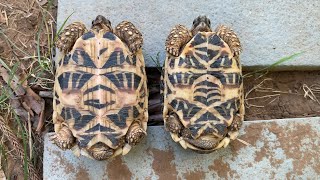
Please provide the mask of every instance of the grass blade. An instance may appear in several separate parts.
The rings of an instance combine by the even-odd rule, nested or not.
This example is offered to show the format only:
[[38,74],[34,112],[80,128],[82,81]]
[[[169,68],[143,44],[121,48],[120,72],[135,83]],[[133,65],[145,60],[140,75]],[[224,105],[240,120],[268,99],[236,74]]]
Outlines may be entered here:
[[159,51],[154,59],[153,57],[149,55],[149,56],[156,66],[156,67],[160,73],[161,71],[162,73],[162,68],[160,62],[160,53]]
[[55,36],[53,44],[55,42],[63,29],[65,25],[69,19],[74,13],[73,11],[64,21],[62,25],[57,32]]
[[292,55],[284,57],[274,63],[267,67],[257,70],[256,71],[245,74],[243,77],[248,77],[246,76],[252,75],[256,73],[257,73],[269,70],[285,62],[292,60],[300,55],[304,53],[305,52],[298,52],[300,53],[296,53]]

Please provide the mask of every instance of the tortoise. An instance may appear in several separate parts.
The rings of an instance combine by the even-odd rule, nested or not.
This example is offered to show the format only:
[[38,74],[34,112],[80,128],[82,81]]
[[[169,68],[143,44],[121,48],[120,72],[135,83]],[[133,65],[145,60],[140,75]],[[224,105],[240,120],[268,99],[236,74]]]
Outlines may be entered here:
[[164,64],[162,79],[163,107],[163,117],[166,131],[169,131],[172,138],[175,142],[179,142],[184,149],[190,149],[199,153],[210,153],[222,147],[227,147],[230,141],[236,139],[244,118],[244,101],[243,92],[242,69],[240,62],[239,56],[242,49],[238,36],[231,28],[224,25],[219,25],[213,32],[211,25],[210,19],[205,16],[199,16],[194,19],[192,27],[190,30],[184,25],[176,25],[171,31],[166,40],[165,44],[167,55]]
[[123,21],[117,25],[115,29],[112,29],[111,22],[99,14],[92,22],[91,30],[87,30],[84,24],[80,22],[75,22],[67,26],[59,36],[56,45],[63,57],[58,61],[55,75],[53,107],[53,120],[55,133],[51,138],[54,143],[63,150],[68,149],[72,149],[77,156],[83,155],[98,160],[104,160],[112,158],[118,155],[124,155],[128,153],[132,147],[140,142],[146,135],[148,117],[147,106],[148,93],[144,58],[142,52],[143,36],[131,22]]

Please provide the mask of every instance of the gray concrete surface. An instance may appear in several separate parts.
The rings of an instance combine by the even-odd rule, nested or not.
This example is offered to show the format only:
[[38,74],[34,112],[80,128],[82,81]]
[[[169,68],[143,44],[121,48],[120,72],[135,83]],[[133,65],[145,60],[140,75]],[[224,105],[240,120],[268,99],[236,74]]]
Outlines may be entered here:
[[180,23],[190,27],[194,18],[200,14],[207,15],[211,18],[213,26],[222,23],[232,27],[238,33],[243,45],[242,63],[247,69],[270,65],[281,58],[298,52],[305,51],[303,55],[279,67],[281,69],[320,69],[320,1],[290,0],[262,1],[258,0],[226,1],[212,0],[195,1],[191,0],[166,1],[144,0],[137,1],[133,0],[106,1],[96,0],[73,0],[69,1],[65,0],[59,0],[58,18],[57,23],[59,27],[70,14],[74,12],[68,23],[75,21],[83,21],[88,27],[95,16],[99,14],[103,15],[109,18],[114,25],[123,20],[130,20],[141,30],[145,38],[144,51],[145,57],[147,61],[147,66],[155,66],[149,56],[156,57],[157,52],[160,52],[160,60],[163,61],[165,55],[164,46],[165,39],[172,27],[176,24]]
[[258,179],[315,179],[320,178],[320,118],[306,118],[259,121],[246,121],[240,133],[239,138],[251,144],[249,147],[237,141],[233,141],[229,147],[217,151],[211,154],[197,154],[191,151],[182,149],[180,146],[172,141],[170,136],[162,127],[154,126],[148,128],[148,136],[140,145],[136,147],[126,156],[117,158],[109,162],[99,162],[83,157],[78,158],[73,155],[71,151],[63,151],[59,149],[48,140],[48,135],[45,136],[43,168],[44,172],[44,179],[56,180],[61,179],[133,179],[164,179],[168,180],[175,179]]

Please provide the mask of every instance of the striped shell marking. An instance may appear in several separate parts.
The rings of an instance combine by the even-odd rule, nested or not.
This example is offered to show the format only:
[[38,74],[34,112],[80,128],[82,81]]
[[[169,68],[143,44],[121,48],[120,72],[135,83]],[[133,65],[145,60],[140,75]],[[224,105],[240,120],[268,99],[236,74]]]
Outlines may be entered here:
[[164,117],[172,113],[177,114],[183,126],[189,129],[193,138],[197,138],[203,134],[214,134],[218,137],[224,136],[228,133],[228,129],[243,103],[242,96],[242,77],[241,66],[238,58],[234,57],[230,50],[229,46],[214,32],[202,32],[195,35],[185,46],[179,57],[175,57],[168,55],[165,62],[164,85]]
[[63,123],[68,126],[78,141],[79,148],[89,148],[97,143],[102,142],[114,149],[121,148],[127,132],[133,121],[137,121],[141,124],[143,129],[146,130],[148,117],[147,110],[147,92],[145,66],[141,49],[133,56],[125,44],[120,39],[110,32],[104,33],[95,33],[90,31],[77,40],[71,52],[64,57],[59,63],[56,73],[54,103],[54,111],[53,118],[55,126],[55,132],[58,132]]

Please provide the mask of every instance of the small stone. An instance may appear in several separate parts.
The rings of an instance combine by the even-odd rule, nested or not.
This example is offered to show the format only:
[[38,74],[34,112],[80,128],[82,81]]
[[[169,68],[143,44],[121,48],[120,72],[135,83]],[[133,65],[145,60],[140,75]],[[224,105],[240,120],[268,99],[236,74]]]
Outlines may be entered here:
[[285,118],[289,118],[290,116],[290,115],[287,111],[283,113],[283,115]]

